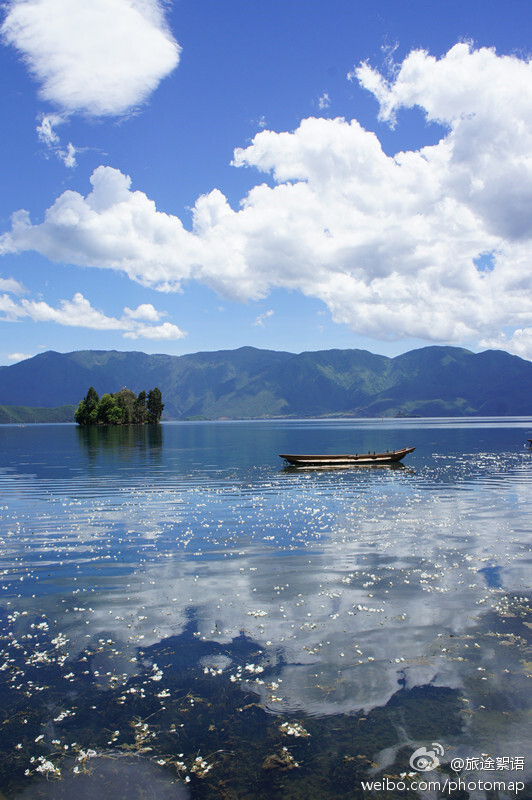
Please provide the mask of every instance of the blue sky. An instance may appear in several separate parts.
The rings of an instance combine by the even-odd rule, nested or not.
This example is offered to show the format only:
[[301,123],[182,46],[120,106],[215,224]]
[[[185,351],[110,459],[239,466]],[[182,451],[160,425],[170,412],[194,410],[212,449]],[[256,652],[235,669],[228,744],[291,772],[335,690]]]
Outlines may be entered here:
[[532,359],[531,235],[532,231],[532,75],[529,50],[532,14],[529,1],[377,0],[373,2],[298,0],[181,0],[164,4],[151,0],[12,0],[4,9],[1,50],[3,123],[0,154],[4,189],[0,198],[0,363],[8,364],[46,350],[113,349],[177,354],[249,346],[294,351],[359,347],[391,356],[427,344],[453,344],[481,350],[492,346]]

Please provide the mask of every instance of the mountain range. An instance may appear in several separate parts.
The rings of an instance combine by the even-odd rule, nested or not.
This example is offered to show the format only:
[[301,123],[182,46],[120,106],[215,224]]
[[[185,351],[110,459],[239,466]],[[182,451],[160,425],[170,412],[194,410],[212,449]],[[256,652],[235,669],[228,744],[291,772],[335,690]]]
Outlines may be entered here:
[[157,386],[162,390],[166,419],[238,419],[284,417],[354,416],[358,417],[399,416],[525,415],[532,413],[532,363],[502,351],[473,352],[457,347],[429,346],[391,358],[361,350],[329,350],[297,354],[244,347],[235,350],[198,353],[180,356],[131,352],[89,350],[64,353],[49,351],[10,366],[0,367],[0,422],[19,421],[59,421],[65,417],[72,419],[73,410],[92,384],[98,393],[115,392],[126,386],[135,392]]

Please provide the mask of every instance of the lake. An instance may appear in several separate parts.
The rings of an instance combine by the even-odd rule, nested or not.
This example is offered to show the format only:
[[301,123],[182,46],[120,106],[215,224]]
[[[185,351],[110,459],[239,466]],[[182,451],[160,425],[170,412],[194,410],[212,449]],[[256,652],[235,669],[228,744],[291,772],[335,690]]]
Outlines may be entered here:
[[[164,423],[157,427],[82,429],[72,425],[0,426],[0,693],[0,798],[116,800],[188,798],[247,800],[425,797],[532,798],[530,535],[531,521],[532,453],[528,447],[532,418],[332,420]],[[394,449],[412,445],[417,448],[400,466],[302,471],[284,467],[278,452],[328,453]]]

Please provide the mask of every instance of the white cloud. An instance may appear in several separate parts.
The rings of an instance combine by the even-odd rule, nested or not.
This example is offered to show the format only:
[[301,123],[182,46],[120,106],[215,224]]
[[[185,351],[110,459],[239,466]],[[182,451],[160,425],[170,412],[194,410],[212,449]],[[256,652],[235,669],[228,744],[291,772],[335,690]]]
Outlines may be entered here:
[[157,311],[152,304],[141,304],[135,309],[131,309],[127,307],[124,308],[124,315],[133,319],[150,321],[152,322],[159,321],[162,315],[162,312]]
[[[439,60],[422,51],[412,52],[386,79],[365,63],[352,74],[380,100],[381,118],[393,122],[397,109],[419,105],[428,118],[445,126],[438,144],[386,156],[376,135],[364,129],[356,120],[308,118],[293,132],[260,131],[246,149],[236,149],[233,164],[271,174],[277,185],[256,184],[235,212],[217,188],[198,199],[193,210],[193,229],[188,232],[177,217],[161,213],[144,193],[131,190],[131,179],[113,168],[99,167],[91,177],[92,190],[86,197],[67,190],[49,208],[42,223],[32,225],[26,212],[14,214],[12,230],[1,238],[3,252],[38,251],[52,260],[118,270],[144,285],[165,291],[180,290],[184,281],[194,279],[235,300],[258,300],[275,287],[296,290],[324,301],[336,322],[348,324],[355,332],[378,339],[418,338],[433,342],[465,343],[500,340],[501,330],[532,328],[532,65],[520,59],[460,44]],[[524,335],[503,341],[532,358],[532,342]],[[477,267],[486,252],[490,254],[490,270]]]
[[28,359],[33,357],[33,355],[31,354],[17,353],[16,352],[7,355],[7,359],[14,362],[17,362]]
[[17,303],[6,294],[0,296],[0,311],[4,314],[1,321],[17,321],[21,319],[28,318],[35,322],[50,322],[69,327],[79,327],[97,330],[112,330],[123,331],[124,338],[171,339],[183,338],[186,334],[175,325],[167,322],[162,325],[154,326],[143,324],[147,319],[159,320],[161,314],[150,304],[141,305],[135,311],[125,308],[121,318],[110,317],[92,307],[90,303],[79,291],[71,300],[61,300],[56,308],[43,301],[23,299]]
[[73,168],[77,165],[75,156],[76,152],[76,148],[69,142],[65,149],[61,144],[60,138],[55,129],[56,126],[65,122],[66,118],[63,116],[55,114],[43,114],[40,123],[36,129],[39,141],[41,142],[69,168]]
[[6,294],[0,296],[0,313],[4,314],[3,320],[8,321],[16,321],[19,316],[25,316],[25,314],[17,312],[22,308],[19,304]]
[[11,0],[7,7],[7,15],[2,27],[3,40],[20,51],[32,75],[39,84],[41,98],[66,113],[80,112],[92,116],[121,115],[143,103],[163,79],[178,65],[180,48],[165,24],[162,3],[157,0],[92,0],[86,3],[75,0]]
[[14,279],[12,278],[4,278],[0,277],[0,291],[3,291],[15,294],[25,294],[27,290],[24,286]]
[[491,349],[501,349],[527,359],[532,359],[532,327],[516,329],[511,335],[502,332],[499,336],[489,339],[483,339],[478,343],[482,348]]
[[165,322],[158,326],[139,326],[132,330],[124,333],[124,338],[136,339],[141,338],[163,340],[173,340],[186,337],[186,333],[178,328],[177,326],[168,322]]
[[264,321],[274,315],[274,310],[270,310],[258,315],[253,324],[255,326],[264,327]]
[[37,127],[38,140],[50,147],[56,146],[60,141],[59,137],[54,128],[65,120],[60,115],[52,114],[43,114],[41,118],[41,123]]
[[11,0],[7,4],[7,14],[0,31],[4,42],[13,46],[20,52],[32,75],[39,84],[41,98],[54,106],[58,112],[43,114],[36,130],[39,141],[68,168],[75,168],[78,149],[70,142],[63,146],[56,130],[57,126],[68,121],[72,113],[81,113],[91,117],[122,115],[140,106],[160,83],[178,64],[180,48],[166,25],[161,0],[93,0],[84,3],[77,0]]
[[93,308],[88,300],[80,293],[76,293],[71,301],[67,300],[61,300],[58,308],[54,308],[44,301],[22,300],[19,307],[20,311],[16,313],[21,316],[29,316],[34,322],[55,322],[65,326],[76,327],[83,327],[98,330],[121,330],[125,324],[120,320],[107,316],[102,312]]
[[329,107],[331,103],[330,98],[327,92],[326,92],[319,98],[318,102],[318,106],[320,110],[321,110],[325,109]]
[[67,150],[61,148],[57,153],[58,157],[62,160],[66,167],[71,168],[75,167],[77,163],[75,156],[77,151],[70,141],[65,149]]

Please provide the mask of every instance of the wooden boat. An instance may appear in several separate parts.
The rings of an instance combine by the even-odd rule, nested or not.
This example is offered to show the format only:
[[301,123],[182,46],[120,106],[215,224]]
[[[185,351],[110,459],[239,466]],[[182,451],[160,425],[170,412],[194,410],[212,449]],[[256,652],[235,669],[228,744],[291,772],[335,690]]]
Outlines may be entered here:
[[414,451],[416,447],[408,447],[397,450],[378,453],[374,452],[365,454],[304,455],[286,454],[279,454],[279,456],[293,466],[302,467],[343,467],[361,465],[382,465],[391,464],[399,462],[408,454]]

